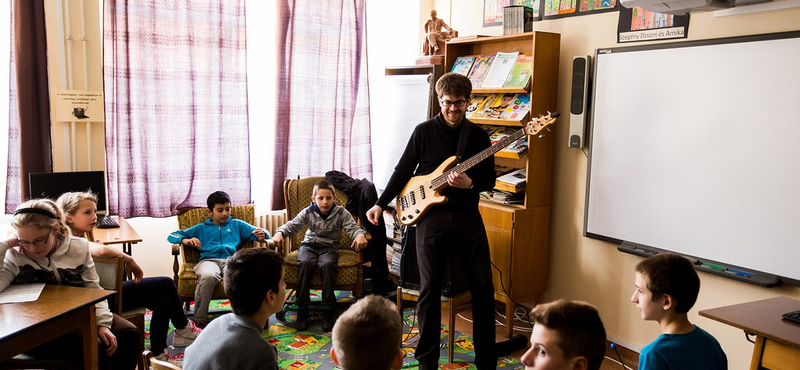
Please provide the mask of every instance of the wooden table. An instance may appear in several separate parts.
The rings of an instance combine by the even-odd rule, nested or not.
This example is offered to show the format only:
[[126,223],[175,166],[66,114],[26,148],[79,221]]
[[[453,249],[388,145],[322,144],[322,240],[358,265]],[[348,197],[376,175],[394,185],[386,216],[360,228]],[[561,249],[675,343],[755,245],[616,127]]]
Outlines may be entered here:
[[764,368],[777,370],[800,369],[800,324],[793,323],[782,319],[781,314],[800,309],[800,301],[786,297],[777,297],[769,299],[699,311],[699,315],[742,329],[746,333],[756,335],[756,339],[750,369],[755,370]]
[[19,354],[74,330],[82,330],[84,369],[98,369],[98,338],[94,304],[113,294],[115,291],[55,285],[46,285],[37,301],[29,302],[0,304],[0,363]]
[[122,244],[122,251],[130,256],[132,252],[132,244],[133,244],[143,241],[139,235],[122,216],[110,216],[121,226],[117,228],[95,228],[92,232],[93,234],[92,239],[106,245],[117,244]]

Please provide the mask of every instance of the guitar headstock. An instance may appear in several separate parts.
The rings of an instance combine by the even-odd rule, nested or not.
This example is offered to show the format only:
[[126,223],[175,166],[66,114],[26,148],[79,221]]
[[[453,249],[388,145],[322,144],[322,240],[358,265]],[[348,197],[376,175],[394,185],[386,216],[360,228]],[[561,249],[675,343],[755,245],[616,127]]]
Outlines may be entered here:
[[527,135],[534,135],[539,134],[541,130],[555,123],[556,119],[560,116],[560,112],[547,112],[550,113],[546,116],[541,116],[529,122],[525,126],[525,130]]

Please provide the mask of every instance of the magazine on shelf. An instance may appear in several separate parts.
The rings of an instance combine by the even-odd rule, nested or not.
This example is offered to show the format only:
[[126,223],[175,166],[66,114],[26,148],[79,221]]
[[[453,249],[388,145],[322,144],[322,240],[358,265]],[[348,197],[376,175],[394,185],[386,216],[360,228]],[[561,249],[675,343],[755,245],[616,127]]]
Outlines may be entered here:
[[467,77],[471,80],[473,88],[480,87],[492,62],[494,55],[478,55],[475,60],[471,69]]
[[526,168],[521,168],[501,176],[496,179],[495,189],[511,192],[513,193],[521,191],[525,187],[526,181]]
[[484,107],[484,118],[489,118],[500,119],[503,111],[510,107],[516,98],[517,94],[513,93],[505,93],[501,94],[496,94],[493,101],[491,103],[487,102]]
[[503,87],[510,72],[516,62],[519,52],[498,52],[495,56],[491,64],[481,85],[482,88],[496,88]]
[[501,140],[517,131],[517,129],[513,127],[500,126],[490,135],[490,139],[493,145]]
[[502,204],[524,204],[524,192],[510,192],[494,189],[493,190],[481,192],[480,195],[481,199],[482,199]]
[[505,148],[498,152],[502,157],[502,154],[512,154],[517,157],[523,153],[527,150],[528,146],[527,135],[517,140]]
[[[467,113],[464,115],[468,118],[486,118],[486,107],[493,102],[498,94],[474,94],[477,96],[481,97],[485,96],[485,98],[478,104],[476,109],[471,113],[469,111],[469,106]],[[473,99],[470,100],[470,106],[472,105]]]
[[498,127],[489,125],[477,125],[482,129],[490,136],[496,131]]
[[[465,115],[468,119],[474,117],[477,112],[481,111],[490,94],[473,94],[470,99],[467,108]],[[482,117],[482,114],[476,117]]]
[[456,59],[450,72],[461,74],[465,76],[468,75],[475,60],[476,56],[461,56],[456,58]]
[[517,94],[512,102],[502,110],[499,117],[500,119],[517,120],[521,120],[529,113],[530,109],[530,94]]
[[511,69],[507,77],[504,87],[527,88],[529,84],[533,65],[533,55],[519,55],[514,65]]

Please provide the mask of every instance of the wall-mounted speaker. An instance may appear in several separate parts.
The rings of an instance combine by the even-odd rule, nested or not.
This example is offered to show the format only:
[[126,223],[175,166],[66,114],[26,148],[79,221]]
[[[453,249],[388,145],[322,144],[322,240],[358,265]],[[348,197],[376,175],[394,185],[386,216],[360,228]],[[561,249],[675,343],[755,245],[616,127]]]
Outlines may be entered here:
[[570,107],[569,138],[569,147],[574,148],[583,148],[585,144],[585,130],[589,104],[591,72],[591,59],[589,55],[573,57],[573,62]]

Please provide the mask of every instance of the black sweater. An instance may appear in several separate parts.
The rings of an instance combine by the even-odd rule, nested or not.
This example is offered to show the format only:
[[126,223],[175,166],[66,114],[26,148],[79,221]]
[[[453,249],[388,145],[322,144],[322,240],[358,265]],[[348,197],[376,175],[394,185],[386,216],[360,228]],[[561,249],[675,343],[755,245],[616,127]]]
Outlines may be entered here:
[[[391,200],[396,197],[412,177],[430,174],[448,158],[456,155],[459,140],[461,132],[461,125],[456,128],[449,127],[440,114],[432,119],[416,126],[398,163],[385,189],[376,204],[385,209]],[[470,210],[477,210],[480,191],[489,190],[495,186],[494,157],[489,157],[465,172],[473,180],[473,189],[447,188],[440,193],[448,198],[448,202],[437,206],[457,211]],[[471,125],[469,139],[462,157],[462,161],[467,160],[490,146],[491,142],[487,133],[481,128],[468,120],[464,119],[462,124]]]

